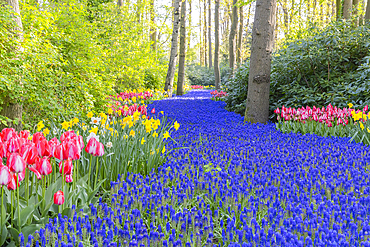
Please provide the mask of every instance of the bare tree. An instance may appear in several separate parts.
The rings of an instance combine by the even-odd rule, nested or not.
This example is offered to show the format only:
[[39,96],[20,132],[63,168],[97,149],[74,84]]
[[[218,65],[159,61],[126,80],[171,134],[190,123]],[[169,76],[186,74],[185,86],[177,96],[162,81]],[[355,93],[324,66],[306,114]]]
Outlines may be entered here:
[[237,0],[233,0],[232,13],[232,23],[229,36],[229,66],[232,72],[233,72],[236,62],[235,52],[236,48],[236,32],[238,20],[237,8],[236,3],[237,5]]
[[257,0],[256,4],[255,17],[253,27],[249,75],[247,99],[245,115],[245,121],[256,123],[256,122],[265,123],[268,121],[269,109],[269,96],[270,84],[271,62],[271,55],[273,48],[276,11],[276,0]]
[[206,0],[203,0],[204,6],[203,12],[204,16],[204,27],[203,32],[204,38],[203,42],[204,46],[204,57],[205,67],[208,67],[207,52],[207,21]]
[[151,46],[152,50],[156,51],[156,43],[157,31],[155,25],[155,13],[154,4],[154,0],[151,0],[150,3],[150,18],[151,22],[150,29],[150,34]]
[[123,0],[118,0],[117,3],[117,4],[120,8],[123,4]]
[[220,87],[221,82],[220,77],[219,58],[219,12],[220,0],[215,0],[215,43],[214,62],[214,67],[215,81],[215,85],[217,91]]
[[185,27],[186,21],[186,0],[183,0],[182,4],[181,5],[181,11],[180,32],[180,52],[179,65],[178,74],[177,91],[177,95],[183,95],[184,93],[184,89],[185,69],[185,58],[186,52],[185,54],[186,45],[185,47],[186,39],[186,31]]
[[173,84],[175,69],[177,57],[178,53],[177,54],[178,46],[178,38],[179,20],[179,16],[180,0],[175,0],[174,7],[174,12],[173,29],[171,43],[170,57],[168,69],[166,79],[164,90],[167,91],[168,97],[172,97]]
[[366,10],[365,17],[365,22],[369,22],[370,18],[370,0],[367,0]]
[[[5,116],[11,120],[15,120],[19,123],[9,122],[7,126],[0,124],[0,130],[6,127],[14,128],[18,131],[22,130],[22,114],[23,108],[21,103],[16,99],[12,98],[9,93],[3,100],[3,102],[0,106],[0,115]],[[13,29],[17,35],[16,37],[20,42],[23,41],[23,33],[22,35],[23,29],[22,22],[20,14],[19,4],[18,0],[0,0],[0,7],[3,7],[3,5],[8,4],[12,8],[15,13],[13,16],[16,25],[13,28]],[[14,47],[15,55],[16,57],[20,52],[24,49],[19,45],[18,47]]]

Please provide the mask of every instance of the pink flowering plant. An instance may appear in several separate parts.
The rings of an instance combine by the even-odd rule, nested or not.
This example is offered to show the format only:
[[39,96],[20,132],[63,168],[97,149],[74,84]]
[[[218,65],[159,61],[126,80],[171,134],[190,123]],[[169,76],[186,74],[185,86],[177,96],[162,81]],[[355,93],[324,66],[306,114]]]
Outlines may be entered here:
[[215,101],[219,101],[224,99],[225,96],[227,96],[227,93],[221,90],[222,91],[213,90],[215,91],[211,91],[210,93],[212,96],[212,98],[211,99]]

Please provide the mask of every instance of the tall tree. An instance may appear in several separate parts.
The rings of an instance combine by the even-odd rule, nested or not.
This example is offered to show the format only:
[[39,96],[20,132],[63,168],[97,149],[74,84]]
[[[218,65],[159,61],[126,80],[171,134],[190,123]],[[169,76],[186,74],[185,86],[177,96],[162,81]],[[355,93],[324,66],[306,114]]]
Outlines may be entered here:
[[173,84],[175,69],[177,57],[178,53],[177,54],[178,46],[178,38],[179,20],[179,16],[180,0],[175,0],[174,6],[174,10],[173,14],[174,18],[173,23],[173,29],[171,43],[170,57],[168,69],[166,79],[164,90],[167,91],[168,97],[172,97]]
[[203,26],[202,21],[202,13],[201,0],[199,0],[199,25],[200,33],[199,31],[200,36],[199,34],[200,40],[200,65],[203,66],[204,66],[204,56],[203,37],[202,32],[203,34],[202,29]]
[[276,14],[276,0],[257,0],[256,3],[255,17],[253,27],[249,75],[247,99],[245,115],[245,120],[254,123],[258,122],[261,123],[265,123],[268,121],[269,109],[269,96],[270,84],[271,62],[271,54],[273,49],[275,20]]
[[343,3],[343,18],[347,20],[351,18],[352,2],[352,0],[344,0]]
[[236,58],[235,54],[236,46],[236,32],[238,20],[237,8],[236,3],[237,5],[237,0],[233,0],[232,13],[232,22],[230,30],[229,39],[229,66],[231,70],[232,74],[236,63]]
[[150,12],[149,10],[151,23],[150,28],[150,34],[151,46],[152,50],[156,50],[156,43],[157,31],[155,25],[155,15],[154,0],[150,0]]
[[343,1],[339,0],[336,0],[336,20],[339,21],[342,17],[342,10],[341,12],[342,8],[341,3]]
[[209,55],[209,68],[213,67],[212,66],[212,43],[211,26],[212,21],[211,18],[211,0],[208,0],[208,36],[209,50],[208,48],[209,52],[208,51]]
[[365,23],[368,23],[370,20],[370,0],[367,0],[366,8],[365,17]]
[[242,62],[242,46],[243,31],[244,19],[243,6],[240,6],[239,11],[239,15],[240,19],[239,24],[238,38],[237,47],[237,56],[236,61],[239,66]]
[[215,80],[215,84],[216,90],[220,89],[221,80],[220,79],[219,57],[219,12],[220,0],[215,0],[215,43],[214,62],[214,68]]
[[[8,122],[8,127],[0,123],[0,130],[6,127],[14,128],[18,131],[22,130],[22,113],[23,109],[22,104],[18,101],[22,100],[20,98],[16,98],[16,96],[9,93],[3,98],[3,102],[0,106],[0,115],[5,116],[13,122]],[[0,0],[0,8],[7,4],[12,8],[15,13],[13,17],[15,25],[13,29],[16,34],[15,36],[19,41],[20,44],[23,40],[23,29],[18,0]],[[15,56],[19,56],[18,54],[22,52],[23,48],[19,45],[18,47],[14,47],[14,52]],[[13,121],[16,120],[14,123]]]
[[123,0],[118,0],[117,3],[117,4],[120,8],[123,4]]
[[188,23],[188,27],[187,44],[187,49],[190,50],[190,46],[192,33],[192,0],[187,1],[189,2],[189,8]]
[[183,0],[182,4],[181,5],[181,11],[180,32],[180,52],[179,65],[178,74],[177,91],[177,95],[183,95],[184,93],[184,89],[185,69],[185,58],[186,52],[185,54],[186,45],[185,47],[186,39],[186,31],[185,27],[186,21],[186,0]]
[[207,42],[208,44],[207,39],[207,15],[206,0],[203,0],[204,6],[204,12],[203,10],[204,18],[204,28],[203,32],[204,38],[203,42],[204,46],[204,50],[205,58],[204,56],[205,66],[208,67],[207,48]]
[[353,24],[356,26],[358,26],[359,22],[358,13],[359,4],[359,0],[353,0],[353,13],[354,19]]

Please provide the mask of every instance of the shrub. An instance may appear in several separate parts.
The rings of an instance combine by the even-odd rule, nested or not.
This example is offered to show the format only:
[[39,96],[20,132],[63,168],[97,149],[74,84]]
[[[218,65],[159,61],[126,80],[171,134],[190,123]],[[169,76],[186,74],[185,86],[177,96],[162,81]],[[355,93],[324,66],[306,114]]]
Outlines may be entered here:
[[[369,62],[370,56],[369,46],[370,30],[369,26],[362,26],[354,28],[347,22],[334,23],[323,29],[315,27],[308,29],[305,38],[287,42],[274,54],[272,62],[270,93],[270,116],[272,117],[274,109],[283,106],[287,107],[314,106],[321,107],[330,104],[339,107],[345,107],[347,103],[352,102],[355,108],[363,108],[369,100],[370,94],[370,66]],[[234,77],[224,85],[230,97],[226,100],[228,109],[244,115],[245,103],[247,95],[248,72],[246,64],[239,68]]]

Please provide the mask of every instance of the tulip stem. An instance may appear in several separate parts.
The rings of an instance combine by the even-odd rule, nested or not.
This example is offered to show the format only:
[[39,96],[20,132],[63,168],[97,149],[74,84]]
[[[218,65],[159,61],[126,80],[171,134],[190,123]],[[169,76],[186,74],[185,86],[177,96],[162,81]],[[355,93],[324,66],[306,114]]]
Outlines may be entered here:
[[57,180],[57,175],[58,167],[57,167],[55,158],[54,157],[54,162],[53,160],[55,170],[54,177],[54,182],[58,181]]
[[2,236],[3,221],[2,219],[5,214],[3,209],[4,195],[3,196],[4,190],[2,185],[1,187],[1,200],[2,198],[1,203],[1,213],[0,218],[1,222],[0,227],[0,236]]
[[90,155],[90,163],[89,170],[88,181],[88,185],[91,186],[91,182],[90,184],[91,179],[89,178],[91,178],[91,174],[92,160],[92,155]]
[[46,180],[47,179],[46,176],[44,176],[43,181],[43,185],[42,198],[43,202],[42,203],[43,209],[45,205],[45,194]]
[[25,194],[27,205],[28,207],[29,199],[29,176],[28,169],[26,169],[26,175],[25,173],[26,179]]
[[96,162],[96,171],[94,183],[94,191],[96,188],[96,184],[97,182],[99,169],[98,162],[99,157],[97,157]]
[[[62,191],[64,191],[64,175],[63,177],[64,171],[64,165],[66,164],[62,163],[62,171],[61,175],[62,183]],[[61,205],[62,213],[63,211],[63,206],[64,204]]]
[[[15,193],[11,192],[11,203],[12,201],[11,210],[11,217],[13,220],[14,216],[13,208],[14,202],[14,194]],[[11,219],[11,227],[13,227],[13,222]]]
[[20,221],[21,223],[20,215],[19,196],[19,188],[20,190],[18,182],[19,180],[19,173],[17,173],[17,182],[16,186],[17,190],[17,196],[18,212],[18,228],[20,233],[21,231],[21,225]]

